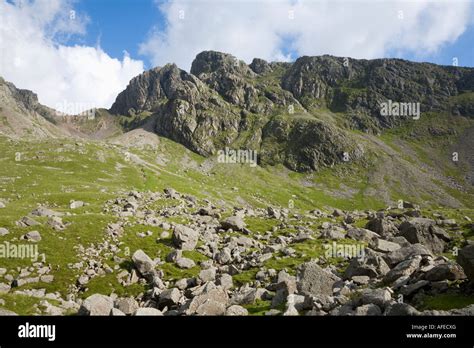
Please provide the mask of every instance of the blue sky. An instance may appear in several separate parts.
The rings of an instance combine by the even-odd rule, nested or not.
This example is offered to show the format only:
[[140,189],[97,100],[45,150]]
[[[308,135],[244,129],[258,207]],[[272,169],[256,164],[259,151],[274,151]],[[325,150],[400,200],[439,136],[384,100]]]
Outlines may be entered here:
[[[166,27],[166,15],[159,8],[159,3],[163,4],[167,1],[139,0],[82,0],[77,2],[76,8],[78,12],[82,12],[89,17],[90,21],[87,26],[87,35],[74,37],[69,44],[84,44],[92,46],[100,42],[101,48],[114,58],[122,58],[124,49],[133,57],[144,59],[145,67],[150,69],[154,64],[146,55],[140,54],[140,45],[155,27],[162,32]],[[417,61],[425,61],[445,65],[452,65],[454,57],[458,58],[459,66],[474,66],[474,26],[471,22],[465,31],[453,42],[443,44],[434,52],[401,52],[395,49],[389,50],[379,57],[394,57]],[[298,52],[290,47],[292,36],[282,36],[282,52],[292,60],[298,57]],[[200,1],[204,3],[212,3],[212,1]],[[228,52],[234,54],[239,52]]]
[[121,59],[124,49],[133,57],[139,57],[139,44],[146,37],[153,26],[164,27],[165,22],[165,18],[159,10],[154,1],[148,0],[84,0],[78,2],[76,8],[78,13],[83,12],[91,19],[87,27],[87,34],[84,36],[77,36],[70,42],[93,46],[99,42],[103,50],[105,51],[112,57]]
[[[248,63],[255,57],[272,61],[293,60],[299,56],[330,54],[343,57],[366,58],[394,57],[446,65],[451,65],[456,57],[459,65],[474,67],[474,1],[464,0],[219,0],[0,0],[0,75],[19,87],[35,91],[43,104],[60,109],[73,102],[77,110],[93,106],[110,107],[118,93],[124,89],[131,78],[150,68],[172,62],[188,72],[195,55],[204,50],[215,50],[230,53]],[[77,15],[71,19],[71,10]]]

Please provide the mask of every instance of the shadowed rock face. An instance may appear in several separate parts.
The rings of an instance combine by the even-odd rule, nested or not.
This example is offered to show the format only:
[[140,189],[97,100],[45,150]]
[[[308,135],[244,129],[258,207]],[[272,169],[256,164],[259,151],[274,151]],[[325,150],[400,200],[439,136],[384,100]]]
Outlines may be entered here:
[[[393,117],[381,116],[381,103],[393,102],[418,104],[421,112],[443,112],[472,117],[474,113],[474,102],[469,98],[452,101],[455,96],[474,90],[474,69],[443,66],[393,59],[359,60],[327,56],[298,58],[294,63],[270,63],[256,58],[249,66],[228,54],[211,51],[205,51],[197,55],[192,64],[191,73],[181,70],[174,63],[147,71],[131,80],[127,88],[119,94],[110,111],[115,114],[133,116],[145,112],[152,112],[155,132],[178,142],[203,156],[210,156],[226,146],[258,150],[260,163],[276,164],[281,163],[291,169],[299,171],[309,171],[341,162],[346,153],[352,160],[364,157],[364,151],[347,130],[354,129],[372,133],[378,133],[401,124],[412,117],[408,115]],[[334,113],[343,114],[345,125],[334,119]],[[320,117],[325,111],[333,116]]]

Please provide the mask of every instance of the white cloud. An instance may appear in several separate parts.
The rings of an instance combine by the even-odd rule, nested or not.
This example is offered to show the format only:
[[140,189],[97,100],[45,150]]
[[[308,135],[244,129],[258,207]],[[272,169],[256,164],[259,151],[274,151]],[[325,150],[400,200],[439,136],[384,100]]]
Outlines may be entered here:
[[409,53],[421,56],[436,52],[445,44],[453,42],[464,32],[472,14],[473,5],[472,1],[444,0],[420,0],[416,1],[396,0],[383,1],[373,0],[286,0],[274,1],[270,0],[218,1],[212,0],[196,1],[178,0],[158,4],[160,10],[166,18],[167,24],[163,31],[154,30],[141,46],[141,53],[147,55],[155,65],[162,65],[169,62],[176,62],[181,68],[189,69],[192,61],[196,54],[204,50],[216,50],[230,53],[248,62],[255,57],[271,60],[287,59],[289,51],[296,56],[329,54],[359,58],[371,58],[382,57],[392,52]]
[[0,0],[0,75],[20,88],[29,89],[37,93],[41,103],[67,113],[77,113],[93,107],[110,107],[118,93],[124,89],[130,79],[143,71],[143,62],[131,59],[125,52],[122,60],[112,58],[99,47],[77,46],[68,46],[64,44],[71,36],[84,34],[88,18],[75,12],[71,2],[64,0],[37,0],[33,1],[21,0],[11,3]]

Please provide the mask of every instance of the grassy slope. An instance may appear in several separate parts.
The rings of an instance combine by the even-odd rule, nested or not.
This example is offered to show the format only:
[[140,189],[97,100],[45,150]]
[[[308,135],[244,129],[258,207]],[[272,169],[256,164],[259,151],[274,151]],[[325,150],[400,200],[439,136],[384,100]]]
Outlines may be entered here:
[[[116,221],[114,217],[102,213],[104,203],[131,190],[160,191],[166,187],[172,187],[181,192],[195,195],[199,199],[209,199],[226,205],[229,209],[235,205],[249,205],[259,207],[271,205],[287,207],[293,202],[295,213],[317,208],[380,209],[387,205],[373,190],[375,185],[370,178],[378,168],[380,159],[374,158],[374,164],[348,163],[310,175],[291,172],[282,167],[251,168],[247,165],[223,165],[202,157],[167,139],[160,138],[158,148],[134,149],[92,141],[79,143],[69,140],[47,140],[39,142],[15,142],[0,136],[0,199],[7,201],[7,207],[0,210],[0,226],[8,228],[11,233],[0,238],[0,243],[17,239],[30,230],[39,230],[43,238],[38,251],[47,255],[47,262],[53,266],[54,283],[27,285],[22,288],[46,288],[48,292],[58,291],[64,296],[67,292],[67,285],[76,280],[78,273],[66,265],[80,261],[73,247],[79,243],[86,246],[102,241],[106,224]],[[161,229],[137,225],[126,228],[122,241],[133,251],[141,248],[151,255],[163,257],[171,250],[168,240],[155,241]],[[38,204],[44,204],[57,211],[71,214],[62,219],[71,224],[64,232],[55,232],[44,223],[46,219],[38,219],[43,225],[26,228],[17,227],[15,222],[32,211]],[[432,158],[440,155],[435,151],[444,151],[442,146],[426,154],[419,149],[426,139],[413,137],[403,138],[395,131],[383,136],[383,140],[394,149],[400,150],[401,144],[415,150],[409,153],[399,151],[399,156],[407,161],[431,163]],[[279,257],[267,261],[266,267],[291,271],[300,263],[320,255],[323,249],[320,240],[294,244],[298,258]],[[109,293],[113,291],[121,295],[135,295],[144,290],[144,286],[136,285],[126,288],[120,286],[114,274],[92,279],[84,296],[94,292]],[[33,313],[33,306],[40,301],[9,294],[0,296],[6,300],[6,307],[21,313]],[[198,268],[183,271],[167,263],[163,268],[167,280],[196,275]],[[248,219],[249,228],[257,234],[271,230],[268,220]],[[448,216],[460,219],[465,215],[474,217],[472,206],[459,210],[435,208]],[[28,266],[31,260],[11,259],[0,259],[0,267],[11,269]],[[253,280],[257,269],[252,269],[234,277],[236,283]],[[85,201],[90,205],[74,210],[68,208],[71,199]],[[411,199],[397,194],[397,186],[393,184],[388,188],[392,199]],[[472,203],[470,194],[453,191],[465,204]],[[186,255],[198,262],[206,258],[200,254],[192,251]],[[135,233],[152,230],[153,237],[138,238]],[[460,168],[440,167],[459,176]],[[21,161],[15,161],[16,152],[21,153]],[[172,201],[161,201],[163,205],[173,205]],[[127,160],[126,151],[132,153],[132,159]],[[256,306],[251,311],[260,312]],[[129,266],[121,263],[122,269]],[[466,235],[471,232],[463,230]]]

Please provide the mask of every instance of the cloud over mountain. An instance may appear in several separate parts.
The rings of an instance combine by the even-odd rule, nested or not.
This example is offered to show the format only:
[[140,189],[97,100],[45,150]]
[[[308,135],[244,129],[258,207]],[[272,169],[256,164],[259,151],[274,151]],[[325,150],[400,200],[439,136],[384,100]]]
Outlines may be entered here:
[[99,47],[75,45],[70,47],[66,43],[70,37],[84,34],[88,20],[86,16],[76,13],[71,1],[51,0],[22,1],[10,2],[0,0],[0,75],[6,79],[14,82],[18,87],[33,90],[38,94],[41,103],[65,112],[77,113],[92,107],[110,107],[116,96],[127,84],[130,79],[143,71],[143,62],[130,58],[126,52],[121,60],[112,58]]
[[445,44],[454,42],[465,30],[472,17],[473,4],[468,1],[452,1],[436,0],[406,1],[402,0],[382,1],[287,0],[275,1],[266,0],[258,1],[183,1],[156,2],[166,19],[166,26],[152,31],[149,37],[141,46],[141,52],[149,56],[155,65],[161,65],[171,61],[188,70],[192,60],[198,52],[205,50],[216,50],[231,53],[248,62],[255,57],[271,60],[286,60],[293,56],[330,54],[358,58],[376,58],[392,53],[410,53],[421,56],[428,53],[433,53]]

